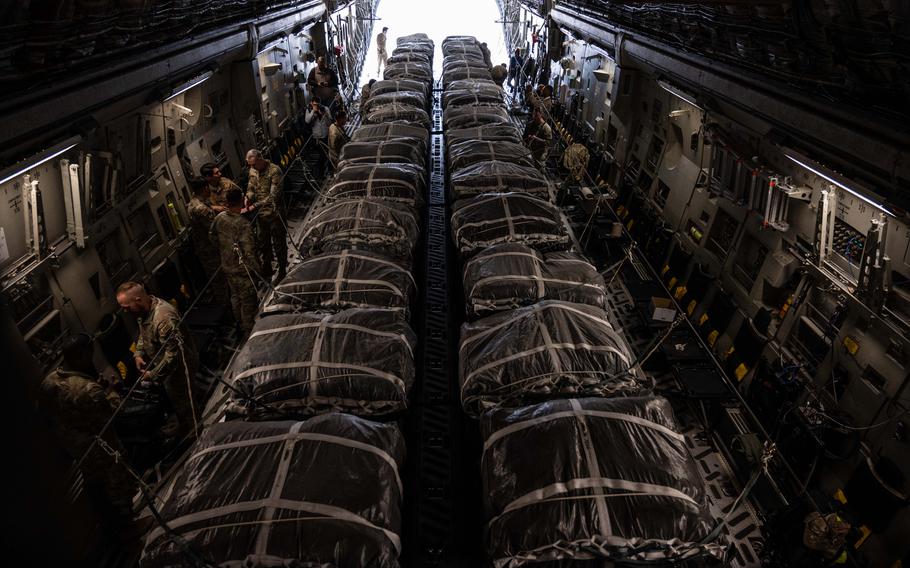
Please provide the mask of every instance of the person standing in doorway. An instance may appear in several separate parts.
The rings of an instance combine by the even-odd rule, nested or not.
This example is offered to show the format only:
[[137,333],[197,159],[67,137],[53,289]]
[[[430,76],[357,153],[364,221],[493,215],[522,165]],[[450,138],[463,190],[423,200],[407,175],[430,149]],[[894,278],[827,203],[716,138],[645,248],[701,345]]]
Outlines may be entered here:
[[388,54],[387,53],[387,37],[388,27],[383,27],[382,31],[376,36],[377,52],[378,61],[377,74],[378,76],[381,72],[383,66],[387,65]]

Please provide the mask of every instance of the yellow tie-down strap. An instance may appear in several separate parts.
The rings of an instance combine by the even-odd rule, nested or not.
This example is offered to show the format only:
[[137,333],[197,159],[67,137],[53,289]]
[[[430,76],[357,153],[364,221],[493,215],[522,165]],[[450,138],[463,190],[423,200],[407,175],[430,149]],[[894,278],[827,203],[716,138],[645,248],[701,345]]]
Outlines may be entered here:
[[632,231],[631,230],[634,225],[635,220],[634,219],[630,219],[626,226],[626,230],[628,231]]
[[672,276],[669,282],[667,287],[672,290],[678,280],[675,276],[673,278]]
[[688,316],[692,316],[697,306],[697,301],[695,300],[691,300],[687,307],[687,312]]
[[664,265],[661,271],[661,276],[665,275],[669,270],[669,265],[667,264],[668,265]]
[[687,292],[687,290],[686,286],[682,285],[677,287],[674,293],[674,298],[677,300],[681,300],[683,297]]
[[748,372],[748,368],[742,363],[736,367],[734,373],[738,381],[742,381],[745,376]]
[[730,346],[728,350],[723,354],[722,358],[725,360],[729,358],[735,351],[735,346]]
[[699,318],[698,323],[699,326],[703,325],[707,320],[708,322],[709,317],[707,313],[705,313]]
[[714,330],[708,335],[707,339],[709,346],[713,347],[719,335],[719,334],[718,330]]

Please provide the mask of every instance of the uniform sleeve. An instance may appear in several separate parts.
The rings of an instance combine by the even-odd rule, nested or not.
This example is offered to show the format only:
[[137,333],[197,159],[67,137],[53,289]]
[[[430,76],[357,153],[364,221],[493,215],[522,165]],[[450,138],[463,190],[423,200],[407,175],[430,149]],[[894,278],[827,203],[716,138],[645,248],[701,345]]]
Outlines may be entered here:
[[315,70],[317,68],[313,67],[310,71],[307,78],[307,85],[311,88],[315,88],[317,85]]
[[257,203],[257,195],[256,186],[258,183],[259,178],[257,174],[253,174],[254,169],[250,168],[250,173],[247,187],[246,196],[249,201],[253,203]]
[[146,357],[147,354],[145,350],[144,342],[142,336],[142,331],[143,323],[140,319],[139,324],[140,332],[135,342],[135,349],[134,356],[142,357]]
[[181,371],[180,367],[183,363],[181,346],[184,339],[179,328],[179,321],[175,315],[170,315],[161,321],[156,323],[155,330],[162,343],[162,353],[158,354],[158,358],[149,372],[150,376],[154,378],[170,376],[176,371]]
[[257,253],[255,247],[252,229],[252,225],[248,222],[244,222],[238,232],[238,244],[243,256],[244,262],[250,270],[260,274],[261,271]]
[[281,169],[276,166],[272,168],[271,167],[269,172],[270,182],[269,198],[272,204],[276,206],[281,203],[282,173]]

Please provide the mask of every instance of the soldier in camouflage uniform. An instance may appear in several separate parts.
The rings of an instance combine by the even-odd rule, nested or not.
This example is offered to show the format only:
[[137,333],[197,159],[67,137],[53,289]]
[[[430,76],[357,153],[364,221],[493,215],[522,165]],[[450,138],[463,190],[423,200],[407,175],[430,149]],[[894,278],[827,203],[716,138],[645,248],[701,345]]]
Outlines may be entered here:
[[231,305],[237,322],[243,335],[249,333],[253,326],[259,303],[257,292],[252,279],[260,270],[251,224],[242,214],[244,196],[238,189],[227,193],[228,210],[221,213],[216,217],[212,225],[211,232],[216,237],[220,251],[222,271],[226,276],[230,292]]
[[273,250],[278,264],[278,272],[276,280],[280,280],[285,276],[287,267],[287,236],[283,220],[282,171],[278,166],[264,159],[260,151],[254,149],[247,152],[246,160],[249,167],[249,182],[247,196],[249,202],[248,211],[254,211],[256,215],[257,240],[262,270],[261,275],[267,280],[271,279]]
[[211,193],[210,200],[213,204],[213,208],[216,214],[226,210],[225,196],[228,190],[235,189],[242,189],[230,179],[222,175],[219,167],[214,163],[206,163],[201,166],[200,171],[200,175],[208,182]]
[[137,368],[142,373],[140,379],[147,381],[159,381],[164,387],[179,422],[179,433],[183,435],[194,432],[196,420],[204,408],[203,396],[194,380],[196,370],[198,366],[198,356],[192,338],[183,324],[176,308],[167,302],[147,293],[142,285],[136,282],[126,282],[117,288],[117,301],[123,309],[137,316],[139,327],[139,334],[134,355]]
[[[91,340],[85,334],[68,338],[63,350],[64,364],[46,376],[40,386],[40,401],[42,410],[51,422],[58,439],[66,452],[76,462],[84,457],[80,466],[87,494],[107,530],[119,537],[125,536],[132,528],[132,498],[136,491],[135,479],[103,449],[100,443],[91,444],[113,415],[120,400],[115,393],[108,393],[98,381],[98,375],[93,365]],[[123,447],[112,425],[101,435],[101,439],[112,449],[123,454]]]
[[224,276],[220,271],[220,258],[217,247],[211,238],[210,233],[211,226],[217,213],[224,210],[224,207],[216,206],[210,202],[211,190],[205,179],[201,178],[191,178],[189,182],[193,195],[187,207],[190,223],[192,240],[195,253],[205,271],[207,278],[212,280],[210,286],[212,290],[214,303],[222,305],[228,301],[227,284]]

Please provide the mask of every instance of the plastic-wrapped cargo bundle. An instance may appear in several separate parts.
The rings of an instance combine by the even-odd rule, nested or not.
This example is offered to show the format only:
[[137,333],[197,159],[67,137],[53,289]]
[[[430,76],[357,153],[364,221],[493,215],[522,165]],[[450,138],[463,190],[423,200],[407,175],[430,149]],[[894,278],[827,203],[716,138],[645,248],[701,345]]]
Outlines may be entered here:
[[402,311],[363,308],[345,310],[335,313],[310,312],[295,314],[274,314],[257,321],[250,336],[225,372],[225,380],[232,382],[237,392],[233,393],[229,409],[254,419],[268,419],[314,415],[333,410],[340,410],[363,416],[378,416],[403,411],[407,406],[407,396],[414,379],[414,353],[416,338]]
[[491,80],[477,79],[468,79],[466,80],[457,80],[452,82],[449,87],[451,91],[487,91],[493,89],[502,89],[496,83]]
[[400,473],[405,457],[404,439],[396,425],[378,423],[335,412],[303,422],[225,422],[207,427],[193,446],[160,510],[164,520],[182,541],[177,541],[159,528],[152,530],[139,564],[144,568],[191,566],[198,564],[186,554],[186,545],[208,561],[209,565],[247,567],[321,565],[399,567],[402,487]]
[[572,396],[636,396],[651,385],[648,381],[639,379],[631,367],[634,359],[624,340],[612,327],[604,310],[592,306],[552,300],[545,300],[534,305],[494,314],[474,322],[464,324],[461,331],[460,364],[461,398],[464,410],[475,416],[494,406],[515,407],[556,398]]
[[570,240],[558,209],[547,201],[523,193],[496,193],[480,195],[469,199],[458,200],[454,205],[451,223],[454,241],[461,255],[466,257],[492,245],[509,242],[524,244],[539,250],[563,250],[569,248]]
[[411,139],[401,138],[378,142],[356,142],[352,141],[345,144],[339,157],[339,169],[350,165],[365,164],[377,165],[382,164],[413,164],[421,167],[425,167],[425,154],[420,153],[420,148]]
[[382,255],[368,251],[344,250],[337,253],[327,253],[306,258],[291,270],[287,275],[267,296],[262,310],[262,314],[285,313],[295,313],[314,310],[325,311],[336,311],[351,308],[380,308],[407,311],[415,286],[411,272],[400,263]]
[[472,105],[468,106],[450,106],[444,110],[443,117],[443,121],[446,129],[453,129],[474,127],[486,125],[502,124],[511,125],[511,120],[505,109],[500,105]]
[[383,78],[387,80],[400,79],[408,79],[424,81],[428,83],[432,83],[433,79],[432,67],[428,64],[420,63],[397,63],[387,66],[384,72]]
[[497,87],[489,90],[483,89],[466,90],[466,89],[453,90],[450,84],[449,90],[443,94],[443,108],[450,106],[487,105],[500,105],[504,103],[504,94],[502,90]]
[[429,45],[430,47],[434,47],[434,42],[430,39],[428,35],[424,33],[415,33],[407,35],[398,37],[396,41],[396,45],[399,46],[410,43],[423,43]]
[[397,79],[393,80],[381,80],[374,83],[370,90],[370,97],[389,93],[406,92],[418,92],[424,95],[425,98],[428,97],[428,87],[427,82],[408,79]]
[[461,69],[472,68],[479,70],[485,70],[490,71],[481,55],[458,55],[456,56],[449,56],[444,59],[442,70],[444,74]]
[[400,204],[374,199],[354,199],[337,202],[318,209],[307,218],[302,231],[301,248],[309,254],[317,254],[323,252],[335,252],[346,249],[363,249],[376,251],[409,262],[419,236],[417,217],[412,208]]
[[420,125],[406,123],[400,122],[386,122],[377,124],[363,125],[354,130],[351,136],[351,141],[358,142],[379,142],[386,141],[397,138],[408,138],[412,139],[421,146],[421,153],[426,155],[426,149],[429,142],[429,131]]
[[[418,210],[424,205],[425,183],[425,170],[422,166],[396,163],[375,165],[371,164],[361,165],[350,165],[343,167],[336,173],[324,195],[328,201],[364,198],[374,198],[403,204]],[[413,146],[419,146],[416,140]]]
[[443,84],[443,88],[447,90],[452,82],[460,80],[479,79],[491,80],[492,76],[489,69],[476,67],[464,67],[453,69],[443,73],[442,80]]
[[588,262],[573,253],[567,252],[541,253],[521,244],[506,243],[487,248],[474,256],[464,265],[463,280],[468,315],[483,315],[490,312],[513,309],[545,300],[557,300],[594,306],[603,309],[605,305],[606,294],[603,276]]
[[449,36],[442,41],[442,52],[444,56],[457,53],[472,51],[480,52],[479,42],[472,36]]
[[512,191],[536,195],[545,198],[549,197],[551,185],[545,176],[535,167],[528,165],[523,165],[500,161],[486,161],[470,165],[452,173],[450,179],[450,191],[455,200],[475,196],[480,194],[504,191]]
[[534,168],[534,162],[529,150],[524,145],[508,142],[471,140],[454,144],[449,147],[447,159],[450,170],[459,170],[481,162],[499,162]]
[[454,129],[447,130],[445,134],[447,147],[450,147],[460,142],[473,140],[510,142],[518,144],[522,142],[521,134],[513,125],[497,124],[495,125],[487,125],[475,127]]
[[409,105],[399,104],[388,104],[376,108],[362,117],[363,123],[367,125],[377,124],[396,121],[401,121],[418,125],[427,130],[431,129],[432,123],[430,117],[426,110]]
[[698,557],[722,557],[723,548],[711,534],[714,520],[710,513],[704,484],[679,430],[667,399],[652,397],[610,399],[590,398],[559,400],[513,410],[495,410],[484,416],[481,423],[484,446],[481,465],[488,517],[488,554],[495,568],[514,568],[548,562],[599,559],[664,565]]
[[395,92],[372,95],[368,99],[361,110],[362,113],[367,113],[381,106],[395,104],[409,105],[417,108],[421,108],[425,109],[427,105],[427,97],[418,91],[400,91]]
[[388,59],[388,64],[405,63],[419,63],[428,65],[432,65],[432,55],[423,50],[400,48],[396,48]]

